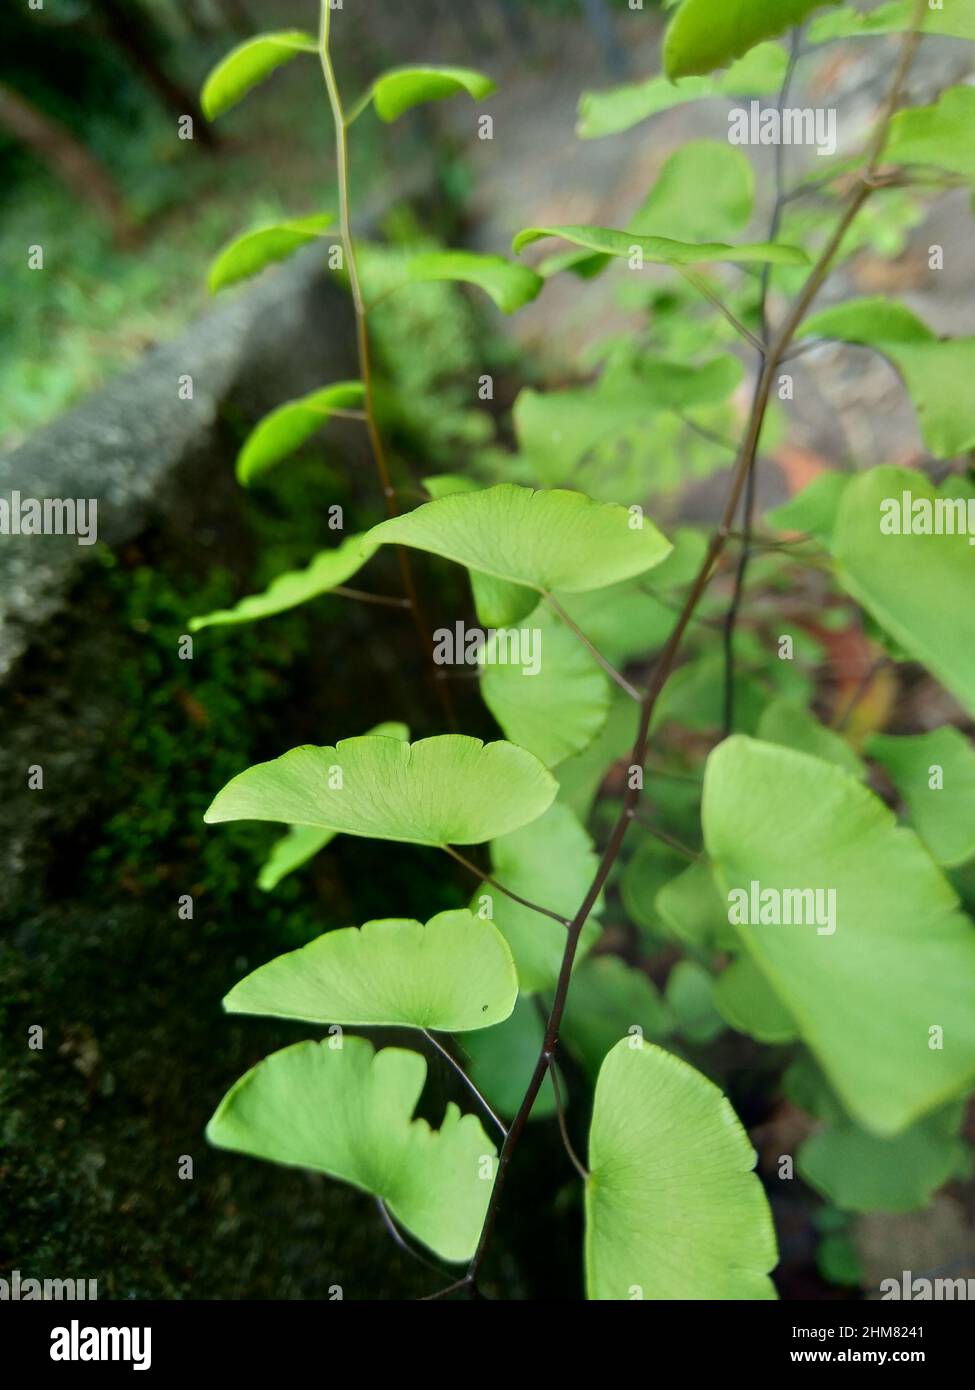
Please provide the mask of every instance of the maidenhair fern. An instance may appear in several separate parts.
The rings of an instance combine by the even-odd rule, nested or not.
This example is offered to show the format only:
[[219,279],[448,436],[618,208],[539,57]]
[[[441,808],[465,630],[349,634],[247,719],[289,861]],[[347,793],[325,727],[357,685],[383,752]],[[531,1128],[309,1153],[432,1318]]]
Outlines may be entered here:
[[[507,256],[431,250],[407,259],[385,297],[426,279],[467,282],[509,314],[535,299],[554,275],[630,274],[630,306],[650,310],[648,334],[608,340],[599,381],[563,392],[524,391],[513,410],[520,454],[426,482],[427,502],[393,480],[370,360],[370,293],[351,231],[349,130],[370,108],[384,123],[429,100],[485,101],[495,83],[468,68],[417,66],[385,72],[347,109],[332,64],[342,9],[323,0],[319,36],[290,31],[257,37],[231,52],[205,83],[203,109],[215,118],[285,63],[318,59],[334,121],[339,209],[253,230],[218,255],[209,282],[219,291],[301,248],[319,245],[355,306],[360,374],[280,406],[243,443],[237,476],[251,486],[336,415],[360,421],[369,437],[387,517],[228,610],[197,617],[193,629],[265,619],[326,592],[371,598],[343,588],[387,546],[396,548],[403,590],[388,601],[408,612],[434,666],[456,639],[467,655],[465,613],[439,639],[418,601],[413,566],[436,556],[469,572],[477,621],[472,659],[484,700],[506,738],[487,744],[457,732],[447,681],[435,678],[445,731],[413,742],[402,724],[291,751],[240,773],[215,796],[207,821],[266,820],[288,827],[261,873],[267,891],[342,834],[435,848],[479,877],[469,905],[420,922],[396,916],[344,927],[254,970],[226,996],[228,1011],[301,1020],[326,1032],[259,1062],[225,1096],[207,1130],[214,1145],[328,1174],[374,1195],[403,1230],[457,1272],[450,1289],[473,1292],[480,1281],[506,1179],[527,1123],[557,1114],[585,1195],[585,1278],[590,1299],[771,1299],[777,1242],[749,1139],[725,1096],[686,1060],[727,1025],[764,1043],[799,1049],[784,1085],[825,1126],[798,1155],[805,1179],[846,1210],[910,1209],[956,1169],[960,1099],[975,1085],[975,932],[944,869],[974,857],[975,754],[960,732],[878,735],[856,747],[849,716],[820,724],[790,644],[829,636],[741,626],[747,575],[771,574],[781,595],[793,556],[820,569],[834,605],[859,606],[890,661],[922,662],[969,713],[975,712],[975,488],[962,470],[937,486],[917,470],[829,471],[767,520],[773,540],[757,554],[756,459],[784,419],[797,340],[871,346],[900,371],[931,455],[948,462],[975,446],[972,339],[944,340],[896,302],[860,300],[809,313],[832,271],[878,232],[864,212],[871,200],[975,182],[975,95],[958,86],[927,106],[901,111],[920,31],[975,39],[975,4],[885,4],[869,15],[812,0],[684,0],[670,17],[660,76],[581,98],[579,137],[599,140],[702,96],[788,98],[798,65],[832,38],[896,34],[888,95],[865,150],[791,186],[778,158],[771,224],[764,239],[746,240],[756,181],[748,158],[733,146],[698,140],[672,156],[626,226],[527,225]],[[653,522],[645,504],[692,475],[724,491],[714,532]],[[430,1048],[466,1079],[473,1114],[448,1105],[436,1129],[414,1116]],[[559,1049],[595,1083],[587,1156],[568,1145]],[[633,933],[624,961],[599,923],[617,883]],[[751,406],[736,436],[732,396],[743,372],[733,345],[758,358]],[[343,1030],[380,1025],[411,1030],[418,1043],[380,1047]],[[905,826],[868,785],[882,768],[911,821]],[[642,966],[663,948],[679,960],[662,990]],[[695,746],[658,745],[659,731],[674,724],[697,731]],[[810,233],[806,194],[828,190]],[[723,725],[702,777],[697,749]],[[537,663],[517,643],[525,631],[541,641]],[[903,524],[881,524],[890,499]],[[482,868],[463,851],[486,845]]]

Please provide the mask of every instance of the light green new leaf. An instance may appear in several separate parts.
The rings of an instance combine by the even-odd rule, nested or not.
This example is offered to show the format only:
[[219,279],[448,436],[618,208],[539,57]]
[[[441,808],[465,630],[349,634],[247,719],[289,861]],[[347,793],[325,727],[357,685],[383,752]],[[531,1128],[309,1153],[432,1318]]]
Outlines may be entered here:
[[881,529],[883,518],[900,507],[905,492],[932,507],[939,496],[921,472],[911,470],[883,467],[866,472],[850,484],[844,496],[834,535],[833,550],[841,583],[906,652],[929,668],[970,712],[975,712],[975,605],[971,601],[975,579],[975,549],[965,534],[885,534]]
[[[755,177],[752,162],[738,149],[718,141],[702,140],[687,143],[668,158],[651,190],[627,225],[627,233],[664,237],[680,242],[698,243],[705,240],[731,241],[744,231],[750,218],[754,202]],[[584,278],[591,278],[612,261],[611,256],[572,249],[544,260],[538,270],[545,277],[561,270],[570,270]],[[733,357],[718,360],[737,362]]]
[[479,919],[466,910],[440,912],[425,924],[409,919],[384,919],[328,932],[305,946],[269,961],[237,984],[223,1000],[226,1011],[349,1026],[400,1026],[457,1033],[492,1026],[511,1015],[518,992],[514,963],[505,939],[491,921]]
[[365,400],[364,386],[358,380],[336,383],[284,404],[272,411],[260,421],[247,438],[237,458],[236,475],[239,482],[245,486],[295,451],[339,410],[360,408]]
[[574,974],[560,1037],[595,1082],[607,1053],[622,1039],[639,1035],[653,1041],[664,1039],[673,1031],[674,1021],[669,1007],[647,975],[627,965],[617,956],[608,954],[587,959]]
[[[957,897],[913,832],[897,826],[893,814],[867,789],[835,765],[793,750],[734,736],[712,752],[707,765],[703,806],[705,841],[726,890],[806,890],[835,893],[835,932],[821,934],[815,924],[751,923],[735,926],[748,952],[782,1002],[852,1116],[877,1135],[893,1135],[959,1093],[975,1079],[975,928],[959,909]],[[944,1048],[931,1047],[934,1027],[943,1030]]]
[[663,57],[665,71],[671,79],[706,73],[727,65],[762,41],[775,37],[791,27],[800,24],[814,11],[839,0],[684,0],[670,23],[664,40]]
[[399,67],[386,72],[376,79],[370,90],[369,96],[380,118],[387,123],[393,122],[408,110],[424,102],[442,100],[465,91],[473,100],[481,100],[496,91],[496,82],[477,71],[465,68],[437,66]]
[[[466,1033],[458,1045],[465,1072],[497,1112],[506,1117],[513,1117],[519,1109],[542,1049],[544,1024],[533,1000],[520,996],[510,1018],[499,1025],[479,1031]],[[554,1114],[556,1109],[554,1090],[549,1076],[542,1086],[531,1112],[531,1119],[539,1119]],[[566,1090],[563,1084],[562,1093],[565,1098]]]
[[588,748],[566,760],[558,767],[559,803],[571,808],[580,821],[587,821],[601,785],[612,767],[632,750],[636,739],[639,710],[637,704],[619,688],[614,686],[606,722]]
[[[258,887],[264,891],[271,891],[288,875],[304,865],[331,842],[337,832],[313,826],[291,826],[287,833],[274,843],[259,873],[257,881]],[[393,738],[408,742],[410,734],[407,725],[393,721],[378,724],[366,732],[370,735]]]
[[617,371],[597,385],[542,392],[527,387],[518,394],[512,416],[520,448],[539,480],[548,485],[564,484],[571,476],[576,464],[601,442],[607,444],[638,428],[651,433],[661,410],[687,411],[699,406],[726,401],[738,387],[742,374],[740,363],[729,354],[694,367],[647,356],[627,372]]
[[975,854],[975,752],[970,741],[956,728],[947,725],[929,733],[911,736],[874,735],[867,744],[867,754],[886,769],[904,800],[915,828],[937,862],[949,866],[961,865]]
[[369,1041],[346,1035],[335,1048],[332,1040],[301,1042],[270,1055],[247,1073],[228,1091],[208,1125],[207,1138],[216,1146],[289,1166],[320,1171],[382,1199],[395,1219],[442,1259],[459,1263],[474,1254],[491,1189],[496,1151],[474,1114],[461,1115],[456,1106],[449,1103],[439,1131],[411,1117],[426,1079],[426,1062],[419,1054],[394,1047],[375,1053]]
[[813,316],[805,322],[798,337],[819,336],[872,347],[890,360],[901,373],[918,416],[919,425],[925,444],[938,458],[949,458],[975,447],[975,407],[969,385],[975,372],[975,337],[939,340],[921,320],[895,301],[880,299],[852,300]]
[[715,985],[713,997],[715,1007],[732,1028],[767,1044],[783,1044],[795,1041],[798,1037],[796,1026],[790,1014],[750,957],[743,956],[729,965],[720,975]]
[[[517,624],[537,607],[538,597],[536,591],[472,570],[470,576],[473,598],[478,618],[485,628],[502,628]],[[433,501],[454,494],[480,491],[483,485],[468,476],[444,474],[422,480],[423,484]]]
[[768,1274],[778,1259],[770,1210],[754,1167],[755,1154],[736,1114],[717,1087],[685,1062],[657,1047],[631,1039],[620,1041],[604,1060],[596,1088],[589,1146],[590,1177],[587,1181],[585,1255],[588,1299],[602,1300],[771,1300],[776,1296]]
[[[594,879],[598,864],[591,837],[568,807],[556,802],[538,821],[495,840],[491,847],[492,875],[506,888],[531,902],[570,918],[576,913]],[[477,910],[484,895],[491,896],[491,916],[511,947],[523,995],[555,988],[566,940],[566,927],[484,884],[473,897],[472,910]],[[581,960],[600,934],[598,902],[582,933],[577,961]]]
[[[813,21],[806,32],[807,41],[814,44],[852,37],[899,33],[912,29],[916,21],[918,9],[917,0],[888,0],[867,12],[848,9],[819,17]],[[948,0],[939,8],[925,7],[920,28],[923,33],[975,40],[975,3],[971,0]]]
[[686,945],[704,951],[727,948],[738,943],[728,919],[728,903],[717,887],[710,867],[704,860],[691,864],[658,891],[655,904],[657,913],[668,930]]
[[431,499],[436,500],[441,497],[457,493],[477,491],[480,485],[476,480],[465,475],[446,473],[423,478],[421,483]]
[[906,165],[930,165],[956,174],[970,183],[975,183],[975,143],[971,137],[975,120],[975,90],[968,86],[959,86],[946,89],[933,106],[909,108],[896,114],[892,120],[883,156],[884,162]]
[[287,572],[275,578],[265,592],[243,598],[233,608],[191,618],[189,625],[190,631],[195,632],[211,626],[232,625],[261,620],[303,604],[342,585],[364,565],[375,551],[363,546],[362,534],[348,537],[336,547],[318,553],[305,569]]
[[256,85],[279,67],[289,62],[300,53],[317,53],[318,45],[314,37],[297,29],[264,34],[246,41],[235,48],[209,73],[202,90],[201,101],[202,110],[208,119],[212,120],[237,103]]
[[538,603],[538,591],[471,569],[469,575],[475,608],[479,621],[487,628],[504,628],[516,625],[533,612]]
[[480,843],[519,828],[540,817],[554,799],[558,783],[533,755],[506,742],[489,743],[462,735],[442,735],[410,744],[394,738],[365,736],[343,740],[335,747],[298,746],[274,760],[253,766],[232,779],[214,799],[204,818],[209,823],[243,819],[315,826],[361,837],[437,846]]
[[849,1123],[814,1133],[799,1150],[796,1168],[802,1178],[837,1207],[856,1212],[902,1212],[920,1209],[943,1184],[959,1172],[971,1153],[957,1135],[963,1108],[958,1102],[924,1119],[894,1138],[879,1138]]
[[748,224],[754,207],[755,185],[754,165],[742,151],[723,142],[701,139],[684,144],[666,160],[654,185],[630,222],[628,230],[643,234],[652,234],[683,242],[728,241],[740,234]]
[[825,759],[843,768],[856,778],[864,779],[866,772],[863,763],[850,745],[841,735],[821,724],[809,710],[785,698],[779,698],[771,702],[764,711],[758,726],[757,737],[765,742],[782,745]]
[[827,469],[787,502],[767,513],[765,521],[776,530],[802,532],[828,543],[831,539],[841,500],[852,475]]
[[790,265],[808,264],[808,256],[799,248],[768,242],[734,245],[718,242],[691,243],[660,236],[641,235],[624,230],[593,226],[572,225],[524,228],[513,239],[513,251],[517,254],[526,246],[540,239],[556,237],[592,252],[629,259],[636,248],[641,252],[644,262],[679,266],[718,262],[748,263],[755,262]]
[[288,875],[304,865],[331,842],[337,832],[312,826],[292,826],[272,847],[259,873],[257,881],[258,887],[264,891],[271,891]]
[[557,590],[576,592],[602,588],[655,567],[670,553],[671,545],[647,518],[638,526],[628,508],[620,505],[599,503],[580,493],[563,490],[537,491],[514,484],[500,484],[474,493],[450,495],[380,524],[367,533],[367,542],[401,544],[433,553],[489,575],[542,592]]
[[[535,754],[550,769],[590,744],[607,718],[610,701],[609,680],[574,634],[542,603],[534,612],[523,629],[503,630],[492,636],[480,652],[482,697],[508,739]],[[520,640],[525,631],[530,632],[536,661],[534,666],[524,664],[524,651],[520,660],[511,660],[509,639]]]
[[602,92],[585,92],[580,99],[576,133],[580,139],[600,138],[622,132],[664,110],[702,98],[728,96],[761,96],[777,93],[781,87],[788,63],[788,55],[780,44],[767,43],[756,46],[719,78],[696,76],[673,82],[663,75]]
[[503,313],[512,314],[537,297],[544,284],[542,277],[525,266],[508,260],[501,256],[462,251],[422,252],[405,262],[402,269],[404,283],[415,282],[452,281],[472,284],[486,293]]
[[[685,663],[670,677],[656,706],[651,724],[652,733],[670,723],[701,732],[720,728],[723,720],[723,663],[720,653],[712,651]],[[738,670],[735,679],[736,725],[748,732],[754,732],[767,700],[767,693],[759,680],[748,671]]]
[[232,241],[222,249],[211,265],[208,277],[208,288],[212,294],[254,275],[270,264],[282,261],[302,247],[321,238],[326,230],[334,221],[333,214],[322,214],[269,225],[253,230]]
[[[671,602],[645,590],[639,578],[587,594],[555,595],[572,620],[608,661],[618,668],[661,647],[673,628],[675,616]],[[659,574],[669,565],[668,560],[651,577],[655,585]]]

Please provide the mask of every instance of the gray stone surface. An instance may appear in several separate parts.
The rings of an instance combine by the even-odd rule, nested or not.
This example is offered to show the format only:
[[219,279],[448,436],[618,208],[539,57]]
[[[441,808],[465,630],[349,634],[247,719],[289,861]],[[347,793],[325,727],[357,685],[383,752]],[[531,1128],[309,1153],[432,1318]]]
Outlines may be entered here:
[[[250,422],[278,403],[336,379],[354,375],[352,319],[347,300],[323,270],[321,251],[315,248],[266,273],[248,287],[229,292],[174,341],[148,351],[141,363],[0,458],[0,497],[9,499],[16,490],[25,498],[97,498],[98,539],[115,547],[137,535],[154,516],[178,520],[192,513],[195,494],[205,494],[208,469],[215,466],[207,451],[222,411],[229,407]],[[80,565],[91,559],[95,547],[79,545],[76,536],[1,535],[0,540],[0,676],[6,674],[30,640],[31,631],[57,611]],[[179,399],[179,380],[187,374],[193,379],[193,399]],[[194,465],[187,479],[181,471],[189,460]]]

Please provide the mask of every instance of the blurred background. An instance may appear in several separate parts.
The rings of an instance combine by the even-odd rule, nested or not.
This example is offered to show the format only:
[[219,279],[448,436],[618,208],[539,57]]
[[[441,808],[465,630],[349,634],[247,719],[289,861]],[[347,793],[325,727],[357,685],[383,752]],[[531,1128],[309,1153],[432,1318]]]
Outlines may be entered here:
[[[0,542],[0,911],[0,1023],[0,1274],[97,1279],[101,1298],[324,1298],[337,1282],[349,1298],[396,1298],[431,1292],[431,1274],[392,1245],[369,1199],[333,1183],[208,1150],[202,1130],[227,1085],[266,1053],[303,1035],[300,1027],[224,1017],[219,999],[248,968],[331,927],[393,914],[424,918],[469,899],[470,882],[424,849],[396,850],[346,838],[268,894],[255,881],[276,830],[247,823],[204,829],[201,816],[214,792],[243,767],[302,742],[325,743],[403,718],[416,736],[442,731],[411,636],[397,614],[328,597],[269,622],[202,633],[189,663],[175,657],[190,616],[228,605],[321,549],[328,505],[342,504],[350,531],[378,519],[374,471],[357,426],[339,422],[253,493],[234,483],[234,456],[251,425],[277,403],[357,372],[348,300],[313,252],[212,301],[206,271],[223,243],[257,223],[336,208],[331,123],[317,63],[294,62],[211,128],[198,112],[200,81],[229,46],[260,30],[317,27],[314,0],[47,0],[39,10],[17,0],[0,15],[0,265],[0,495],[99,497],[99,545]],[[574,134],[580,93],[657,73],[661,12],[597,0],[348,0],[334,27],[340,82],[350,100],[383,68],[417,61],[478,67],[499,82],[491,101],[424,106],[389,128],[367,113],[352,132],[355,221],[377,280],[404,250],[447,245],[506,254],[519,227],[556,222],[623,226],[677,146],[691,138],[726,139],[727,101],[678,107],[613,139],[580,141]],[[671,355],[729,346],[732,330],[664,274],[636,294],[614,281],[558,277],[514,320],[457,285],[413,286],[372,315],[386,435],[398,477],[492,470],[515,454],[511,409],[521,389],[564,386],[590,378],[616,334],[657,325]],[[890,1269],[948,1266],[973,1250],[971,1185],[954,1182],[922,1212],[862,1219],[855,1233],[798,1182],[778,1208],[784,1297],[859,1297]],[[797,402],[769,436],[762,502],[782,500],[838,459],[908,463],[922,455],[912,412],[884,361],[853,352],[840,370],[799,360]],[[578,1187],[551,1123],[531,1127],[513,1176],[486,1288],[509,1298],[580,1297]],[[859,293],[897,293],[942,331],[967,327],[970,253],[931,277],[925,248],[968,209],[954,194],[928,208],[890,198],[869,225],[844,282]],[[770,1164],[801,1121],[773,1084],[782,1059],[726,1032],[686,1051],[725,1087]],[[721,445],[674,436],[653,452],[655,520],[708,522],[724,492]],[[818,99],[840,108],[845,145],[855,146],[889,74],[889,46],[827,46],[804,78]],[[883,728],[897,694],[873,676],[867,638],[835,632],[811,649],[809,682],[834,709],[870,681],[860,712]],[[459,570],[433,564],[422,575],[431,622],[450,622],[470,604]],[[916,96],[964,74],[962,46],[931,44],[918,68]],[[473,687],[457,686],[463,731],[489,737],[497,731]],[[436,1118],[455,1083],[434,1065],[424,1107]],[[719,424],[733,433],[749,394],[746,381]],[[942,713],[928,684],[922,726],[937,725]],[[479,110],[494,115],[495,140],[477,140]],[[768,215],[770,179],[760,179],[756,228]],[[26,768],[43,766],[44,791],[28,790]],[[494,377],[494,400],[476,399],[480,374]],[[32,1025],[44,1028],[43,1052],[23,1045]],[[44,270],[27,270],[28,247],[43,246]],[[177,913],[181,894],[195,898],[191,921]],[[189,374],[194,398],[180,401],[176,384]],[[192,1182],[178,1176],[184,1154],[195,1162]],[[769,174],[769,150],[753,150],[760,173]],[[176,135],[189,114],[193,140]]]

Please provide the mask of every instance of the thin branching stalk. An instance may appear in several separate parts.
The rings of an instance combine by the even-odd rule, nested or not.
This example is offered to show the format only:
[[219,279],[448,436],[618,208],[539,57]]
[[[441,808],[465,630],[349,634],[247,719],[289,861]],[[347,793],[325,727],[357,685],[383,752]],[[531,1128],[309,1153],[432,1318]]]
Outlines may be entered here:
[[503,1138],[507,1136],[507,1128],[480,1090],[449,1051],[436,1037],[427,1030],[422,1029],[423,1035],[435,1050],[447,1061],[450,1066],[462,1080],[483,1110],[497,1127]]
[[535,912],[548,917],[566,927],[570,926],[570,919],[548,908],[535,903],[521,896],[508,888],[464,856],[452,846],[446,844],[443,849],[457,862],[482,881],[489,884],[511,900]]
[[[751,555],[757,496],[758,463],[756,454],[747,474],[744,505],[745,516],[743,541],[735,576],[733,592],[723,630],[724,670],[723,721],[725,737],[732,732],[734,724],[735,694],[735,664],[734,641]],[[785,207],[785,144],[781,142],[775,147],[774,168],[774,200],[767,240],[774,243],[778,238]],[[762,269],[759,308],[762,330],[758,350],[763,360],[768,349],[770,330],[768,301],[773,267],[769,261]],[[780,90],[777,105],[780,121],[787,102],[800,53],[800,28],[792,31],[790,57]]]
[[700,862],[704,859],[701,854],[684,844],[678,839],[662,829],[646,815],[636,810],[633,814],[633,818],[655,838],[689,860]]
[[555,597],[549,592],[544,597],[565,626],[569,628],[611,679],[621,689],[638,704],[644,697],[608,660],[582,631]]
[[[334,124],[336,170],[339,198],[340,230],[355,318],[358,359],[365,400],[365,422],[388,517],[399,515],[397,492],[392,480],[377,419],[368,322],[368,313],[363,294],[357,252],[351,224],[348,126],[350,122],[345,113],[331,56],[330,45],[332,11],[330,0],[321,0],[319,42],[319,56]],[[396,546],[403,588],[422,648],[431,662],[432,681],[450,730],[456,730],[457,724],[448,685],[438,678],[433,662],[433,635],[421,608],[408,549]]]
[[590,1175],[578,1156],[572,1144],[568,1133],[565,1110],[555,1061],[553,1057],[549,1061],[549,1072],[554,1095],[558,1123],[563,1146],[570,1161],[583,1182],[587,1181]]

